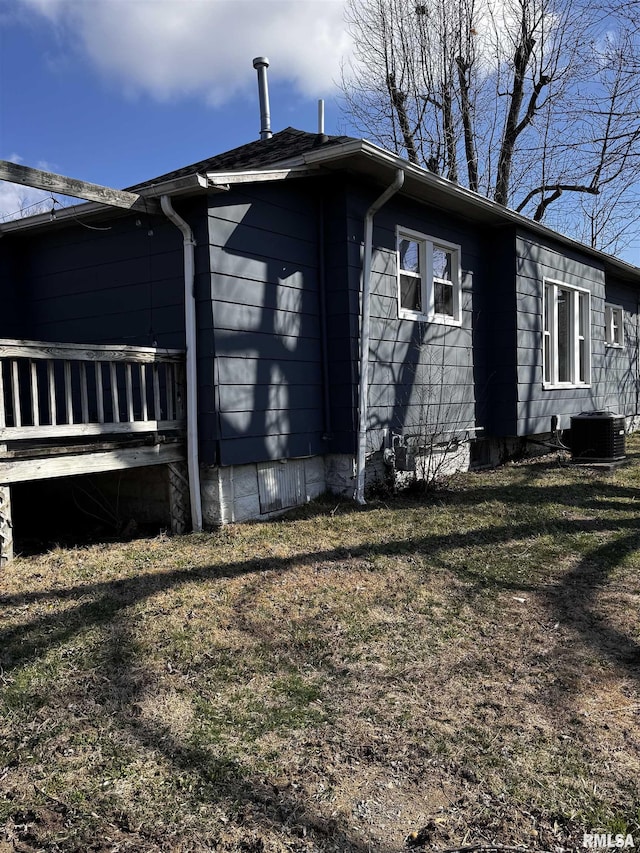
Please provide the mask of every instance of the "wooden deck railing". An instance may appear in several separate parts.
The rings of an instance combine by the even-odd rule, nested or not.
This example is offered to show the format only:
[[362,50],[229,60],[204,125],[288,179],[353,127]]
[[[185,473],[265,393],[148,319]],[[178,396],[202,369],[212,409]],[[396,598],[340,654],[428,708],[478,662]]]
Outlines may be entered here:
[[184,351],[120,345],[83,345],[0,339],[0,444],[15,441],[164,431],[184,428]]

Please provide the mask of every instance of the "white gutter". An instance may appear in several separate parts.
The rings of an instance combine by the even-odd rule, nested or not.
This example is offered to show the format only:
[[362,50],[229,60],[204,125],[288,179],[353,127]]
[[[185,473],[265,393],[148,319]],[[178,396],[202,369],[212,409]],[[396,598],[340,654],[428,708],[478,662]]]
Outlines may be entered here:
[[196,342],[196,308],[194,287],[195,279],[195,257],[194,248],[196,244],[190,226],[174,211],[169,195],[162,195],[160,199],[162,210],[169,219],[183,233],[185,316],[186,357],[187,415],[187,457],[192,526],[193,532],[200,532],[202,528],[202,515],[198,447],[198,410],[197,387]]
[[207,172],[206,177],[209,187],[217,189],[226,189],[229,185],[275,181],[307,176],[321,176],[321,167],[313,166],[299,165],[280,169],[239,170],[227,172]]
[[359,426],[357,451],[355,500],[362,505],[366,504],[364,497],[366,452],[366,428],[368,408],[368,377],[370,326],[370,305],[373,226],[373,218],[377,211],[404,185],[404,171],[398,168],[393,182],[373,203],[366,212],[364,223],[364,251],[362,275],[362,295],[360,340],[361,344],[359,386]]
[[[347,142],[318,147],[306,153],[279,164],[281,168],[303,164],[329,167],[333,169],[346,168],[343,160],[361,156],[373,163],[389,168],[402,169],[411,185],[405,188],[405,194],[420,201],[428,201],[441,207],[447,202],[439,200],[435,193],[442,193],[444,197],[458,203],[458,209],[451,211],[468,219],[472,212],[482,221],[490,225],[509,223],[570,247],[599,260],[608,267],[637,280],[639,267],[607,253],[589,246],[509,208],[499,205],[490,199],[435,174],[365,140],[353,140]],[[355,172],[361,171],[355,162],[348,166]]]

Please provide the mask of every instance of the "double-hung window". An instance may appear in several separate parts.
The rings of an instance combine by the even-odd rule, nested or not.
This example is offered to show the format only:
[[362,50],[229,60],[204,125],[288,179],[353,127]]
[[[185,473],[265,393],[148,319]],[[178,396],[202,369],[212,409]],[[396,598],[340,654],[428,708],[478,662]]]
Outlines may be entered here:
[[605,341],[607,345],[615,347],[624,347],[624,316],[622,306],[605,303]]
[[459,325],[461,318],[461,291],[460,246],[435,239],[407,229],[398,229],[397,236],[399,316]]
[[548,387],[574,385],[585,385],[590,383],[590,295],[588,291],[570,287],[561,282],[545,280],[544,291],[543,361],[544,369],[544,384]]

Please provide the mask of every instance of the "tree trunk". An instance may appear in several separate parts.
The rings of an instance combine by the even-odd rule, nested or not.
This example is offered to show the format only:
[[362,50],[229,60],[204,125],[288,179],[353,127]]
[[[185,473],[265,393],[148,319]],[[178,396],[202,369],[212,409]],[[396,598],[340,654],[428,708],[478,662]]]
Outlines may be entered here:
[[458,74],[465,149],[469,183],[469,188],[476,193],[479,188],[477,155],[475,147],[475,140],[469,93],[469,83],[467,77],[467,73],[469,69],[469,64],[464,62],[461,56],[456,59]]
[[451,91],[448,82],[444,82],[446,87],[443,96],[443,121],[446,151],[447,161],[447,178],[453,182],[458,183],[457,159],[456,148],[456,136],[453,116],[452,101],[453,101]]
[[405,105],[407,94],[397,88],[396,82],[394,74],[388,74],[387,79],[387,86],[393,107],[396,112],[408,158],[411,163],[418,164],[419,160],[414,138],[410,128],[408,117]]
[[528,32],[524,11],[521,23],[521,38],[514,55],[513,87],[510,97],[510,102],[499,157],[497,171],[497,178],[494,199],[497,203],[507,206],[509,198],[511,167],[515,145],[519,132],[518,127],[520,112],[524,96],[525,74],[535,45],[535,41]]

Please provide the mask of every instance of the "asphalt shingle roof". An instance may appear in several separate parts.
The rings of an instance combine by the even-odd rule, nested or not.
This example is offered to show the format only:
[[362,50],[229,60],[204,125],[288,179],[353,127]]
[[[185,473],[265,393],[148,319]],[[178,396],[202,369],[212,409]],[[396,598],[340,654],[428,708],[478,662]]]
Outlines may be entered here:
[[154,178],[128,188],[132,192],[158,183],[199,173],[248,170],[271,166],[290,159],[321,146],[326,147],[354,140],[348,136],[323,136],[289,127],[276,133],[269,140],[257,140]]

